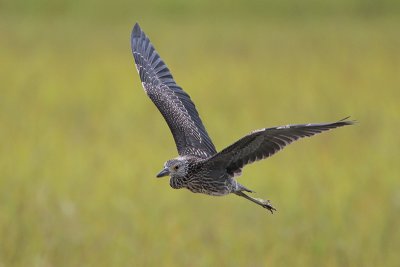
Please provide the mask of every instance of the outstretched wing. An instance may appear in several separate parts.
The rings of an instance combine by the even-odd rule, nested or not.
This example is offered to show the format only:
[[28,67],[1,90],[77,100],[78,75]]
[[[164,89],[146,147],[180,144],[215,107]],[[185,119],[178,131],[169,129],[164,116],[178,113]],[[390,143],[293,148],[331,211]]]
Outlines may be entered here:
[[149,39],[141,29],[137,23],[136,23],[133,29],[131,37],[131,45],[137,71],[138,71],[144,89],[147,94],[160,111],[167,123],[171,131],[175,141],[179,155],[194,155],[205,158],[213,155],[217,152],[203,124],[195,107],[188,94],[183,91],[183,89],[176,84],[169,70],[154,48]]
[[334,123],[316,124],[305,124],[281,126],[281,127],[266,128],[254,131],[221,151],[209,159],[206,163],[211,164],[215,167],[220,167],[226,169],[227,172],[232,175],[240,171],[243,166],[265,158],[271,156],[286,146],[300,138],[313,136],[314,135],[335,128],[353,124],[355,121],[345,121],[349,118],[344,119]]

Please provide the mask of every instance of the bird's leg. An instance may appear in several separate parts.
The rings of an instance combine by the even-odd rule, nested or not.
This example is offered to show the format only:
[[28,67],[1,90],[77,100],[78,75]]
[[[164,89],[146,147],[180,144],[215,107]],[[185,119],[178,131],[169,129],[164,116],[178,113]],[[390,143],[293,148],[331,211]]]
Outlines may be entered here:
[[247,195],[241,191],[235,191],[237,192],[233,192],[237,195],[245,198],[267,209],[272,213],[275,211],[277,210],[271,205],[269,200],[265,200],[257,198],[254,198]]
[[245,191],[250,193],[254,193],[256,192],[247,188],[241,184],[237,183],[237,190],[240,191]]

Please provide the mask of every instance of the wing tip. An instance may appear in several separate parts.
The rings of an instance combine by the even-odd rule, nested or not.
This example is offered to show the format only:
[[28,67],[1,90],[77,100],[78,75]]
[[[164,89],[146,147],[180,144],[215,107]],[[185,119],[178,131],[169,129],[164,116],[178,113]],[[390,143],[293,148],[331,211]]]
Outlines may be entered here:
[[132,30],[131,37],[131,46],[132,52],[134,52],[139,49],[138,45],[146,40],[147,37],[146,36],[139,25],[140,24],[136,22]]
[[136,22],[133,28],[131,36],[133,40],[133,38],[135,38],[140,37],[140,36],[142,32],[142,31],[138,23]]
[[342,126],[349,125],[353,125],[359,122],[356,120],[350,120],[348,119],[352,116],[348,116],[342,119],[337,121],[336,123],[338,123]]

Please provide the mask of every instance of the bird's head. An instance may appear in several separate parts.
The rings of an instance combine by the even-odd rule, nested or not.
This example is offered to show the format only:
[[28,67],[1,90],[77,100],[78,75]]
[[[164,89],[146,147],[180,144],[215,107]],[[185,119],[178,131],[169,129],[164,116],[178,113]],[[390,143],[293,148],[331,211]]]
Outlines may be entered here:
[[177,158],[170,160],[168,160],[164,165],[164,169],[159,173],[158,173],[156,177],[158,178],[163,177],[168,175],[172,177],[185,177],[187,173],[188,167],[188,161],[185,159],[181,158]]

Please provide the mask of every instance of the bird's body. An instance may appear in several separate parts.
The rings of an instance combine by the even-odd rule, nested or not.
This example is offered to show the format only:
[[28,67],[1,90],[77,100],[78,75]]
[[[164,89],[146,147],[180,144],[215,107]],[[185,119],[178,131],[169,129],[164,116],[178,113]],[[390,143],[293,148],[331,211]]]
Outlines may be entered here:
[[192,192],[217,196],[221,196],[233,193],[249,200],[273,212],[275,210],[268,201],[248,196],[245,192],[253,192],[237,182],[236,177],[240,176],[242,168],[246,165],[273,155],[287,145],[300,138],[307,137],[335,128],[354,123],[345,119],[331,123],[290,125],[256,130],[245,136],[218,153],[208,134],[190,97],[175,82],[169,70],[154,48],[147,37],[137,23],[132,31],[131,42],[132,50],[136,66],[145,91],[164,117],[173,135],[178,151],[179,156],[166,162],[163,169],[156,177],[170,176],[170,186],[175,189],[186,188]]
[[185,170],[181,173],[170,171],[171,176],[170,181],[171,187],[175,189],[186,188],[194,193],[201,193],[216,196],[222,196],[245,188],[239,184],[233,177],[234,176],[228,174],[225,170],[217,168],[210,168],[207,160],[194,156],[185,156],[183,157],[179,157],[171,161],[174,167],[179,164]]

